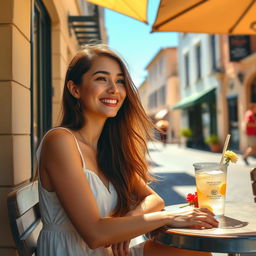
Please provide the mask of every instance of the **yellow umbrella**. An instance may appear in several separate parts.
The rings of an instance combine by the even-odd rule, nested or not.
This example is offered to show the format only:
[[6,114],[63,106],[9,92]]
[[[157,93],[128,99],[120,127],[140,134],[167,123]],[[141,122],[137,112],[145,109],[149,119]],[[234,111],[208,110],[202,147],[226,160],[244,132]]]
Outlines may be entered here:
[[128,16],[143,22],[147,24],[147,12],[148,0],[86,0],[86,1],[112,10]]
[[256,34],[256,0],[161,0],[159,7],[157,16],[152,28],[152,32],[163,31],[189,32],[192,33],[206,33],[241,34]]

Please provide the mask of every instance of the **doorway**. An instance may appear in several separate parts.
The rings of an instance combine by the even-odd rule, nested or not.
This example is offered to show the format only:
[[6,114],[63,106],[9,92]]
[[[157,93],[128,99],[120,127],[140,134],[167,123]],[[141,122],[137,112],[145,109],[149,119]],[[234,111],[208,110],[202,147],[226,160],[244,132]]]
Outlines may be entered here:
[[229,132],[231,136],[230,141],[229,148],[233,150],[238,151],[239,149],[239,134],[238,115],[238,99],[237,95],[235,95],[227,98],[228,108]]
[[35,167],[35,152],[38,145],[44,134],[52,126],[52,94],[51,71],[51,21],[46,9],[41,0],[35,0],[32,10],[31,35],[31,148],[32,170],[33,174]]

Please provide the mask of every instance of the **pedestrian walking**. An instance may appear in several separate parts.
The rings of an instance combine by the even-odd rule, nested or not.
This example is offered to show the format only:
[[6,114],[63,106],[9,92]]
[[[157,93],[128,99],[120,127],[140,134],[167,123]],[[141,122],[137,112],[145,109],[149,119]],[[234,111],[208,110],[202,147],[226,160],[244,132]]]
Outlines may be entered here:
[[251,103],[248,110],[245,112],[244,119],[245,132],[247,137],[247,147],[243,155],[243,159],[246,165],[249,165],[248,157],[256,153],[256,105],[255,103]]
[[164,146],[166,146],[168,139],[168,132],[169,122],[167,120],[161,119],[163,120],[160,120],[155,124],[158,129],[159,129],[158,133],[160,138],[160,140]]

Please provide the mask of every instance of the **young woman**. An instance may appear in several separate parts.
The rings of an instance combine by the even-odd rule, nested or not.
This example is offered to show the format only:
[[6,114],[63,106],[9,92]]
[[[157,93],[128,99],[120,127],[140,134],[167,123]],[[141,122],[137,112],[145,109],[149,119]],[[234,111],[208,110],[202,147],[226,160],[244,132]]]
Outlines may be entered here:
[[82,256],[86,255],[99,256],[112,255],[116,256],[133,255],[144,256],[159,255],[208,255],[204,253],[176,249],[156,244],[149,241],[128,249],[130,239],[165,225],[177,227],[211,228],[218,225],[212,213],[206,209],[197,209],[178,214],[161,211],[164,207],[164,201],[146,184],[151,178],[147,170],[145,155],[147,151],[146,140],[150,135],[152,125],[142,108],[135,88],[123,61],[112,51],[103,45],[89,46],[75,56],[68,67],[63,94],[63,116],[60,127],[54,128],[47,133],[41,143],[37,152],[39,164],[39,200],[43,223],[43,227],[38,240],[38,256]]

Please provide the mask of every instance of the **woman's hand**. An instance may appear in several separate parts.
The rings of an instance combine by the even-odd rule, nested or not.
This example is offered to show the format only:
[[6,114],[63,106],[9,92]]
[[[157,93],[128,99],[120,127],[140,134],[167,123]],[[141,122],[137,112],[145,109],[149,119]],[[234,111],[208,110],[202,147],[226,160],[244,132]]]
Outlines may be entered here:
[[128,256],[129,254],[129,248],[130,240],[126,241],[120,243],[114,244],[111,246],[112,250],[114,256]]
[[215,215],[210,211],[206,208],[195,208],[177,213],[169,213],[171,218],[170,223],[168,223],[169,226],[177,228],[189,227],[192,228],[201,229],[217,227],[218,226],[218,222],[214,217]]
[[[128,256],[129,254],[129,250],[130,240],[129,240],[119,243],[111,245],[112,251],[114,256]],[[132,210],[128,212],[125,216],[134,216],[136,215],[134,211]]]

